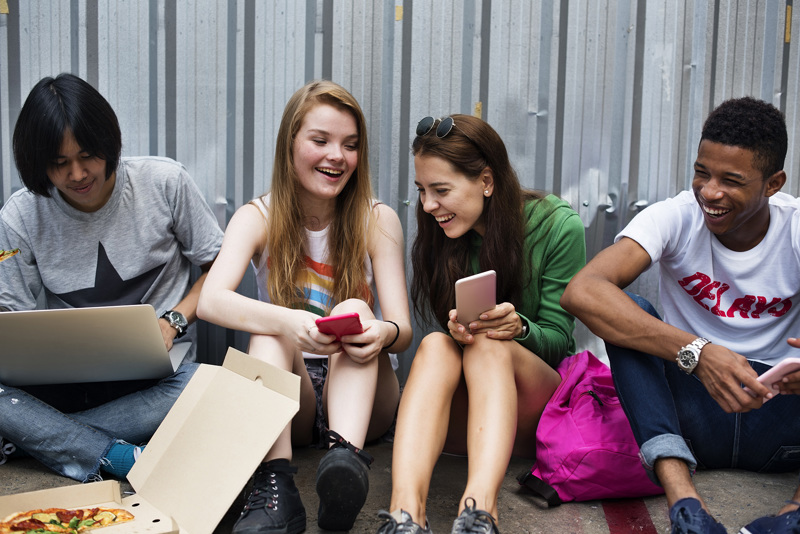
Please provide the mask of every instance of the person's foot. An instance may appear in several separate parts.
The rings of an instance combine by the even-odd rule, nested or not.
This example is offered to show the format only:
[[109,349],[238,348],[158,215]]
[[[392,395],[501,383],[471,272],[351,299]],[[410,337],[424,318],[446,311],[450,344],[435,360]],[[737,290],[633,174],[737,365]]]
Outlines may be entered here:
[[336,531],[346,531],[351,529],[358,515],[366,500],[369,489],[368,467],[358,454],[342,446],[330,448],[320,462],[317,473],[316,484],[316,490],[319,497],[318,524],[321,529]]
[[297,467],[292,467],[287,459],[276,459],[260,465],[254,475],[253,487],[242,512],[231,531],[235,534],[298,534],[306,530],[306,513],[292,475],[297,472]]
[[144,449],[144,446],[139,447],[125,442],[116,442],[111,447],[102,460],[100,466],[102,470],[121,479],[125,479]]
[[465,508],[454,522],[452,527],[451,534],[499,534],[495,519],[486,511],[476,509],[476,504],[474,499],[470,497],[465,502]]
[[407,512],[400,510],[390,514],[389,512],[381,510],[378,515],[379,519],[383,519],[384,523],[378,529],[377,534],[432,534],[430,529],[427,523],[424,528],[413,521],[411,517]]
[[669,515],[671,523],[671,534],[727,534],[726,528],[712,517],[708,513],[702,506],[699,500],[694,498],[684,498],[679,500],[670,508]]
[[800,534],[800,510],[795,510],[776,516],[768,516],[762,517],[741,528],[740,534]]

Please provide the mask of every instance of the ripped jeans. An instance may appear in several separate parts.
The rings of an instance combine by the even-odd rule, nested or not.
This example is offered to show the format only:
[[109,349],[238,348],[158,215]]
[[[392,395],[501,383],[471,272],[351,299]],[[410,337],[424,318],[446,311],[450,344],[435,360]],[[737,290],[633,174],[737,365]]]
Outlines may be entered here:
[[183,362],[173,375],[157,381],[147,381],[149,386],[121,396],[113,395],[113,391],[131,387],[130,382],[97,384],[97,390],[108,389],[113,400],[73,413],[64,413],[78,407],[97,403],[92,387],[78,384],[16,388],[0,384],[0,441],[10,442],[59,474],[83,482],[98,480],[101,462],[113,444],[122,441],[135,444],[143,444],[152,436],[198,367],[195,362]]
[[[725,413],[696,376],[683,373],[674,362],[606,343],[606,347],[617,392],[640,449],[640,456],[650,478],[659,484],[652,469],[656,460],[669,457],[682,459],[692,472],[697,468],[736,468],[759,472],[784,472],[800,469],[800,395],[778,395],[758,409],[745,413]],[[650,303],[638,295],[628,294],[638,305],[653,316],[659,316]],[[750,360],[751,365],[760,376],[771,366]],[[787,346],[787,352],[798,350]]]

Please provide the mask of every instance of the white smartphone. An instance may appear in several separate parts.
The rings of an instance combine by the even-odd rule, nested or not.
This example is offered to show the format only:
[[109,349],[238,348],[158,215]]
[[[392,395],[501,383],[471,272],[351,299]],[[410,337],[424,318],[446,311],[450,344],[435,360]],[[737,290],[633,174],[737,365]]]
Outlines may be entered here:
[[775,384],[780,383],[783,377],[796,371],[800,370],[800,357],[790,357],[783,360],[758,377],[758,381],[771,390],[773,394],[779,394],[779,391]]
[[484,272],[457,280],[455,284],[457,318],[459,323],[468,327],[469,323],[479,319],[481,314],[495,307],[496,303],[496,273],[493,269]]

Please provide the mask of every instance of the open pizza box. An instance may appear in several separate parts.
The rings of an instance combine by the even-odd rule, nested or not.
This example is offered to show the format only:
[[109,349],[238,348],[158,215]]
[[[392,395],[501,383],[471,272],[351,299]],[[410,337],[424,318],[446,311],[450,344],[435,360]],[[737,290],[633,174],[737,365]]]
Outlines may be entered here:
[[104,534],[148,533],[155,534],[182,533],[193,534],[212,533],[237,497],[282,430],[299,409],[300,378],[229,347],[223,366],[201,365],[127,476],[137,494],[122,497],[119,482],[107,481],[76,485],[0,497],[0,519],[16,512],[35,509],[96,507],[125,508],[136,516],[133,521],[110,526],[92,532]]

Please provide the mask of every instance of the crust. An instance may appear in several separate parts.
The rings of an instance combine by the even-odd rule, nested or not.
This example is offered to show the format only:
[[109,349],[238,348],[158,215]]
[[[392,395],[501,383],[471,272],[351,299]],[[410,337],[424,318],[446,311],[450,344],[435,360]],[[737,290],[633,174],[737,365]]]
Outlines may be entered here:
[[[65,509],[61,508],[37,509],[11,514],[0,522],[0,534],[23,534],[32,530],[60,533],[73,534],[133,520],[134,516],[128,511],[123,509],[92,507],[94,508]],[[80,525],[76,527],[69,527],[69,518],[65,522],[66,517],[74,517],[81,521],[92,519],[96,522],[91,525]],[[33,517],[37,514],[60,516],[56,518],[62,523],[43,522]],[[105,512],[113,514],[113,518],[109,516],[98,519],[94,519]],[[22,525],[27,521],[35,522],[30,525]]]

